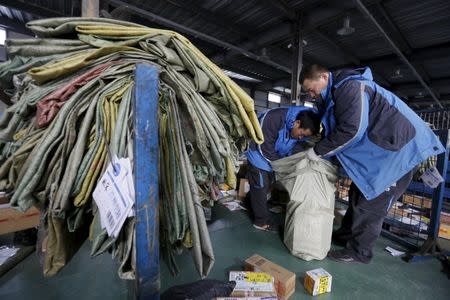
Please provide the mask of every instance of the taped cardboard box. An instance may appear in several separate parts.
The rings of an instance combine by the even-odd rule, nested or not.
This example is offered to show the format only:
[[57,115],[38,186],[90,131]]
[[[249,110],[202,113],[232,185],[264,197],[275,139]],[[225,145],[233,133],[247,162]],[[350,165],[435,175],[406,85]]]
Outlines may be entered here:
[[274,284],[274,277],[266,273],[260,272],[236,271],[230,271],[229,276],[229,281],[235,281],[236,285],[233,290],[230,296],[233,297],[271,297],[275,297],[276,295]]
[[247,179],[241,179],[240,182],[239,186],[238,197],[241,201],[244,200],[245,197],[248,192],[249,192],[250,188],[249,183]]
[[305,273],[304,284],[305,289],[312,295],[314,296],[325,293],[331,292],[332,276],[327,271],[322,268],[318,268]]
[[278,296],[281,300],[288,299],[295,291],[296,275],[292,272],[280,266],[261,256],[257,254],[255,254],[245,260],[245,269],[251,271],[268,273],[274,277],[275,288]]

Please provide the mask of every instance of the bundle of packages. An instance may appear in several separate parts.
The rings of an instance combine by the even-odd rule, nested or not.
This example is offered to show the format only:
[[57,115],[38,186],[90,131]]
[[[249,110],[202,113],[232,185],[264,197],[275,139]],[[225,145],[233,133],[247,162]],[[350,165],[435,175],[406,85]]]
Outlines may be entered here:
[[251,98],[183,36],[171,31],[150,28],[127,22],[105,19],[73,18],[59,18],[33,21],[26,25],[37,35],[36,39],[7,41],[7,50],[10,60],[0,64],[0,84],[12,105],[6,110],[0,123],[0,191],[12,192],[11,205],[23,211],[33,206],[40,208],[43,216],[41,228],[45,229],[44,275],[53,276],[65,265],[88,235],[93,242],[91,256],[109,251],[120,261],[119,274],[122,278],[134,279],[134,218],[129,216],[117,237],[109,236],[101,224],[98,209],[92,198],[92,192],[113,156],[129,158],[133,163],[133,113],[132,108],[135,66],[141,63],[152,64],[160,70],[159,95],[160,194],[160,233],[162,252],[172,271],[178,273],[174,256],[187,248],[191,249],[196,267],[202,277],[207,275],[215,261],[202,207],[212,204],[216,197],[217,187],[224,182],[233,187],[236,183],[235,173],[238,153],[244,149],[249,138],[261,143],[263,139]]

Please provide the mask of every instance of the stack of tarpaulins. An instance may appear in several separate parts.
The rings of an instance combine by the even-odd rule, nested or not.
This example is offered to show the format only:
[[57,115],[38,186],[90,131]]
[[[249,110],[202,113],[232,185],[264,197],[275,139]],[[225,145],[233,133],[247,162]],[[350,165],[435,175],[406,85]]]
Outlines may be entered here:
[[119,274],[122,278],[134,279],[134,218],[128,218],[117,238],[111,238],[101,226],[97,207],[92,199],[92,192],[109,163],[112,156],[133,158],[133,113],[132,108],[135,66],[141,63],[152,64],[160,70],[159,97],[160,190],[160,233],[162,253],[174,273],[178,272],[174,255],[191,248],[195,264],[201,276],[206,276],[213,265],[214,257],[202,207],[212,205],[216,197],[217,188],[222,182],[234,187],[237,156],[246,146],[249,138],[261,143],[263,139],[251,98],[184,37],[172,31],[149,28],[128,22],[105,19],[73,18],[58,18],[33,21],[26,25],[38,36],[34,39],[7,41],[6,46],[10,60],[0,64],[0,85],[13,104],[6,110],[0,123],[0,191],[12,192],[11,205],[23,211],[33,206],[40,208],[43,216],[41,229],[45,276],[54,275],[64,266],[88,235],[92,242],[91,256],[110,251],[120,263]]

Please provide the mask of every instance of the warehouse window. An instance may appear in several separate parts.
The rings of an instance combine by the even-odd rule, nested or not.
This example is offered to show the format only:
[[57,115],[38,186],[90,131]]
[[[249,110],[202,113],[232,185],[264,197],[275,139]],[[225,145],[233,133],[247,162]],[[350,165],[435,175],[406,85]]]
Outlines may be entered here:
[[269,92],[268,95],[268,101],[276,103],[281,103],[281,95],[276,93]]
[[5,43],[6,37],[6,31],[5,29],[0,27],[0,44],[2,47]]
[[305,107],[309,107],[313,108],[314,106],[315,105],[311,102],[305,101],[304,104]]

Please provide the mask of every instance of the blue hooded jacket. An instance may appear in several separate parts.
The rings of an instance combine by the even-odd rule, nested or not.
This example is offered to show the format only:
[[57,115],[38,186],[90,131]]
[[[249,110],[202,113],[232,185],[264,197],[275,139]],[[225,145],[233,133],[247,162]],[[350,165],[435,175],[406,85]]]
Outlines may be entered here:
[[293,154],[300,151],[304,150],[301,143],[307,139],[292,139],[290,132],[298,114],[303,111],[311,111],[318,113],[317,109],[301,106],[294,106],[287,108],[277,108],[271,109],[259,115],[258,117],[264,136],[264,144],[258,145],[252,141],[249,146],[249,150],[245,153],[249,162],[254,166],[269,172],[273,172],[270,162]]
[[353,181],[367,199],[371,200],[382,193],[407,173],[429,157],[446,151],[438,138],[421,118],[394,94],[375,83],[370,68],[340,70],[330,74],[328,87],[322,93],[324,104],[321,111],[324,115],[325,138],[315,145],[314,149],[316,153],[326,158],[336,155],[342,166]]

